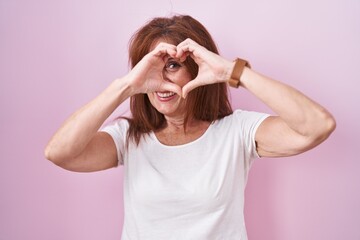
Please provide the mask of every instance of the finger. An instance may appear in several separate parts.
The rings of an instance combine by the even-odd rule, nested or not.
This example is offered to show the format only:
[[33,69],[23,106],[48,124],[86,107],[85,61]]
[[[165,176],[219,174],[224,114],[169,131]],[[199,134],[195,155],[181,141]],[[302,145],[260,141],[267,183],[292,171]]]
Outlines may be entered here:
[[182,92],[182,97],[185,98],[186,98],[189,92],[198,87],[203,85],[205,84],[203,84],[195,79],[189,82],[184,86],[183,85]]
[[174,83],[169,82],[165,81],[161,86],[159,90],[157,91],[168,91],[173,92],[179,95],[180,96],[182,96],[182,91],[181,87]]
[[169,55],[173,57],[176,56],[177,50],[176,46],[174,45],[162,42],[158,44],[153,51],[154,55],[160,57],[160,56]]
[[199,45],[198,43],[193,40],[189,38],[187,38],[187,39],[178,44],[177,47],[182,47],[188,45]]
[[176,48],[164,47],[165,48],[161,48],[157,50],[154,54],[155,56],[159,57],[163,57],[167,55],[168,55],[175,58],[177,51],[176,53]]
[[176,48],[176,46],[172,44],[164,42],[160,42],[155,46],[154,50],[156,48],[171,47]]
[[189,52],[185,52],[183,55],[178,58],[177,58],[180,62],[184,62],[190,54]]
[[176,52],[177,52],[176,54],[176,58],[183,59],[187,57],[190,53],[194,51],[194,48],[189,45],[185,45],[181,46],[178,46]]
[[194,45],[190,44],[191,45],[186,45],[181,47],[180,50],[178,48],[177,53],[177,57],[180,55],[179,59],[184,60],[189,56],[199,65],[202,60],[206,58],[204,57],[207,50],[203,47],[197,44],[198,45]]
[[177,50],[177,52],[176,57],[181,59],[184,55],[184,54],[188,52],[192,52],[196,49],[194,47],[199,44],[190,39],[187,39],[185,40],[176,46]]
[[199,57],[194,55],[193,53],[189,53],[188,55],[194,60],[197,65],[200,65],[201,61],[201,57],[200,59]]

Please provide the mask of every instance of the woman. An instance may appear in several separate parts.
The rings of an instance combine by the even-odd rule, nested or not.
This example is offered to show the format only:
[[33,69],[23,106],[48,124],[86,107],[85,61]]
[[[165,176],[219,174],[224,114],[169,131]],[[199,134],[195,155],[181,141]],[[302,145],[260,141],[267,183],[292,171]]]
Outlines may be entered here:
[[[295,89],[251,70],[244,60],[230,61],[219,56],[214,42],[205,27],[190,16],[175,16],[170,18],[155,18],[140,29],[131,40],[129,52],[132,69],[128,74],[116,80],[96,98],[73,114],[54,135],[45,150],[46,158],[63,168],[73,171],[86,172],[108,169],[120,164],[124,166],[124,194],[125,216],[122,239],[238,239],[247,239],[243,213],[246,178],[252,161],[256,157],[281,157],[299,154],[316,146],[326,139],[335,128],[335,120],[328,111]],[[237,82],[271,108],[278,115],[272,116],[261,113],[237,110],[233,112],[228,99],[227,86],[230,80]],[[120,118],[112,125],[99,129],[112,112],[129,97],[132,117],[128,119]]]

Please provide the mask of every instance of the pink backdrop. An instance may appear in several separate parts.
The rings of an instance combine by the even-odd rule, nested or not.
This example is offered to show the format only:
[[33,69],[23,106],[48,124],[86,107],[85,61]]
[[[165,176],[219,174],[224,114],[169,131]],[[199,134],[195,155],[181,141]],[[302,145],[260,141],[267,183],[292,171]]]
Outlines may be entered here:
[[[0,0],[0,101],[1,107],[0,134],[0,240],[50,240],[78,239],[97,240],[102,239],[113,240],[120,239],[123,213],[122,202],[122,168],[89,174],[73,173],[56,167],[43,158],[43,148],[50,137],[69,114],[94,97],[115,78],[127,72],[127,42],[132,33],[150,17],[167,15],[173,12],[191,14],[205,24],[215,38],[223,56],[231,59],[240,56],[250,60],[254,69],[298,88],[325,106],[336,116],[338,128],[328,141],[316,149],[297,157],[278,159],[261,159],[254,164],[249,179],[246,196],[246,216],[249,239],[254,240],[319,240],[360,239],[360,162],[356,153],[360,146],[358,140],[359,132],[360,42],[360,0],[299,0],[212,1],[155,0],[151,1],[110,0],[106,1],[84,0],[49,1],[45,0]],[[263,111],[270,111],[243,90],[232,91],[234,107]],[[128,104],[123,104],[116,114],[126,111]]]

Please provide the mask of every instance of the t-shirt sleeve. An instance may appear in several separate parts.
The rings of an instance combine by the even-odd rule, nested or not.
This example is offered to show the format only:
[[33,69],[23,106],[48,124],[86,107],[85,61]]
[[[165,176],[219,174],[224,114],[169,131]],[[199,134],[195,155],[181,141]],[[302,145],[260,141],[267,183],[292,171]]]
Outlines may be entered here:
[[123,165],[124,163],[124,154],[126,146],[126,140],[127,132],[129,125],[127,120],[123,119],[120,119],[115,122],[102,128],[102,129],[99,131],[108,133],[113,139],[114,142],[117,150],[118,165]]
[[234,113],[235,120],[235,124],[239,124],[241,137],[243,141],[245,153],[249,159],[258,158],[260,157],[257,152],[255,138],[255,134],[258,128],[263,121],[270,115],[268,114],[250,111],[238,110],[237,109]]

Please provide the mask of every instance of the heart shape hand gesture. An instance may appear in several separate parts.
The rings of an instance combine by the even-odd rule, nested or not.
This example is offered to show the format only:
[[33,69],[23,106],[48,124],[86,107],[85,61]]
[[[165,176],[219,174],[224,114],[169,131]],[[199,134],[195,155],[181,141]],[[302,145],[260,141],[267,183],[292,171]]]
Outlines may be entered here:
[[182,89],[182,96],[186,97],[189,92],[194,89],[200,86],[222,82],[227,82],[231,75],[232,70],[234,66],[234,63],[208,50],[191,39],[187,39],[181,43],[177,46],[177,50],[176,57],[182,60],[187,56],[191,57],[195,61],[199,68],[197,77],[185,85]]
[[[129,74],[133,80],[132,83],[133,89],[136,89],[136,93],[148,93],[158,91],[169,91],[177,93],[179,96],[186,97],[190,91],[200,86],[222,82],[227,82],[230,77],[234,64],[234,63],[208,50],[191,39],[187,39],[176,46],[166,43],[160,43],[139,62],[132,70]],[[199,67],[198,74],[195,78],[182,87],[182,88],[176,84],[164,79],[162,74],[165,64],[165,59],[167,56],[179,60],[179,62],[184,62],[187,57],[191,57]]]

